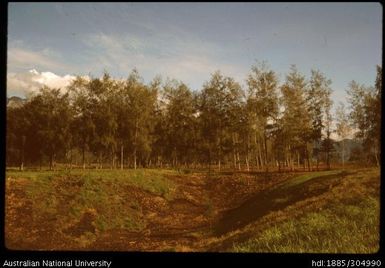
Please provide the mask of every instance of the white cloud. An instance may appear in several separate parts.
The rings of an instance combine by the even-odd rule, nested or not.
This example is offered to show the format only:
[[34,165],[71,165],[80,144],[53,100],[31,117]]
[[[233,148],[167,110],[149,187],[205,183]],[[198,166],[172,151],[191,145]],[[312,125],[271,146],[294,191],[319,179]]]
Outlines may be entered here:
[[60,76],[55,74],[51,72],[39,72],[34,69],[27,72],[15,73],[7,73],[7,95],[10,96],[16,95],[20,95],[24,96],[38,91],[43,85],[53,88],[61,88],[63,91],[68,86],[75,77],[71,75]]
[[41,50],[32,50],[24,46],[23,42],[19,41],[13,41],[9,43],[9,47],[7,53],[8,60],[7,64],[8,70],[27,69],[41,68],[48,69],[68,69],[69,66],[65,64],[60,61],[60,56],[61,55],[49,48],[45,48]]
[[241,78],[243,80],[247,70],[239,66],[223,63],[220,59],[225,53],[222,48],[212,43],[192,38],[185,38],[183,35],[179,36],[168,36],[158,33],[150,39],[146,36],[130,35],[124,35],[120,36],[111,34],[100,33],[88,35],[83,38],[83,43],[91,48],[88,52],[90,57],[94,61],[93,66],[99,66],[108,70],[117,71],[122,74],[127,73],[134,67],[138,69],[140,73],[147,73],[152,75],[159,74],[187,82],[189,84],[203,83],[205,79],[208,79],[210,74],[217,70],[221,70],[224,74],[233,76],[237,79]]

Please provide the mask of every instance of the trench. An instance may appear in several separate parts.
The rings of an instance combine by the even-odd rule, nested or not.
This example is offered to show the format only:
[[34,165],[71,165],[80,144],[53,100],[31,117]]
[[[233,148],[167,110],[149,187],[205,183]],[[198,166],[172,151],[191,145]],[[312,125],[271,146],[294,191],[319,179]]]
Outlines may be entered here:
[[258,193],[246,201],[238,207],[225,212],[218,220],[213,227],[213,232],[217,237],[227,233],[246,226],[250,223],[255,221],[272,212],[281,210],[301,200],[320,195],[328,191],[333,187],[339,184],[341,180],[347,175],[346,171],[338,174],[326,175],[318,177],[296,185],[290,185],[290,181],[271,190]]

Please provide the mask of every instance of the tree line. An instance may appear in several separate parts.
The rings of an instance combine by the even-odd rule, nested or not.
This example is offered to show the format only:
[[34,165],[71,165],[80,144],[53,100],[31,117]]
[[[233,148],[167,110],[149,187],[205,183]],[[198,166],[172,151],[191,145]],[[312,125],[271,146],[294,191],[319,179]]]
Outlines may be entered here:
[[[22,105],[7,107],[6,146],[7,166],[19,166],[22,170],[25,165],[38,166],[48,165],[52,169],[60,163],[68,167],[99,168],[131,168],[144,167],[229,168],[247,170],[293,170],[299,168],[311,170],[323,165],[330,168],[334,148],[333,131],[341,138],[343,148],[345,139],[355,132],[355,137],[361,141],[365,149],[360,157],[369,163],[379,165],[380,150],[382,67],[378,66],[374,86],[366,86],[353,81],[347,86],[349,111],[340,102],[334,117],[332,112],[333,102],[331,98],[331,80],[318,70],[311,70],[310,77],[305,77],[293,64],[281,84],[276,73],[265,63],[258,63],[251,68],[244,88],[234,79],[216,71],[199,91],[194,91],[181,81],[167,79],[163,82],[159,76],[146,84],[135,68],[125,80],[115,79],[105,72],[102,78],[92,77],[88,79],[79,76],[65,89],[42,87],[39,92],[28,97]],[[342,164],[347,161],[342,147]]]

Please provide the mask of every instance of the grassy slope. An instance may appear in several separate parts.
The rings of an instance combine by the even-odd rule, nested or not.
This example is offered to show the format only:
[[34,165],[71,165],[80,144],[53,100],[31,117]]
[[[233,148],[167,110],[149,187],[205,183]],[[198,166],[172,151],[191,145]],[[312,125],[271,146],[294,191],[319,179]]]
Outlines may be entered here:
[[[64,243],[74,240],[74,246],[81,244],[85,247],[94,241],[98,233],[115,228],[136,232],[146,230],[146,219],[142,212],[143,199],[152,203],[157,196],[170,201],[177,198],[176,183],[168,179],[168,175],[178,175],[178,172],[169,170],[145,170],[105,170],[42,171],[7,172],[7,188],[13,184],[26,193],[24,201],[32,200],[32,216],[27,218],[31,223],[52,222],[52,228],[60,229],[65,239]],[[343,178],[340,183],[319,196],[309,196],[305,199],[287,207],[281,211],[272,212],[259,220],[222,237],[200,237],[197,247],[201,251],[211,250],[214,243],[219,251],[244,252],[330,252],[365,253],[378,251],[379,235],[379,169],[365,169],[356,171]],[[304,173],[281,185],[286,189],[311,182],[310,187],[319,187],[311,179],[332,175],[340,176],[340,171]],[[87,227],[87,216],[97,220],[88,220],[95,223],[97,230],[77,235],[68,231],[72,228],[73,232]],[[37,242],[32,234],[20,233],[20,240],[28,240],[25,235],[31,236],[29,248]],[[6,196],[14,205],[22,200],[12,201],[13,196]],[[27,221],[23,231],[30,226]],[[235,190],[231,187],[233,196]],[[196,250],[194,245],[190,250]],[[236,179],[235,184],[241,183]],[[13,235],[17,235],[15,228]],[[41,236],[38,232],[35,237]]]
[[313,179],[320,177],[331,175],[336,175],[341,173],[343,171],[339,170],[331,170],[329,171],[318,171],[304,174],[294,178],[287,183],[285,183],[284,187],[290,187],[305,183],[306,182]]
[[[313,201],[313,209],[295,217],[290,217],[278,223],[272,223],[253,237],[242,242],[236,240],[228,251],[243,252],[286,252],[345,253],[373,253],[379,250],[379,169],[366,169],[345,177],[341,184]],[[295,209],[294,205],[287,210],[287,214],[294,213],[291,209]],[[303,178],[296,178],[296,182],[306,180]]]
[[[142,214],[141,204],[137,200],[135,195],[147,193],[151,195],[160,196],[168,200],[172,200],[175,190],[175,185],[164,176],[175,171],[163,170],[86,170],[72,170],[70,171],[28,171],[20,172],[14,171],[6,173],[8,183],[24,181],[27,200],[32,200],[32,211],[33,219],[38,220],[54,219],[59,227],[64,230],[71,226],[82,223],[85,214],[90,217],[96,218],[96,228],[100,231],[116,228],[125,229],[131,231],[139,231],[145,228],[145,219]],[[90,232],[79,238],[85,241],[93,241]]]
[[7,178],[24,178],[29,179],[34,183],[42,185],[51,183],[54,179],[59,178],[71,180],[76,179],[82,180],[89,184],[94,184],[98,186],[101,184],[111,182],[118,184],[127,184],[138,187],[157,195],[160,195],[166,198],[171,198],[172,186],[171,182],[165,178],[165,175],[177,173],[174,171],[168,170],[137,169],[139,170],[85,170],[87,171],[79,170],[55,171],[25,171],[21,172],[17,171],[9,171],[5,174]]

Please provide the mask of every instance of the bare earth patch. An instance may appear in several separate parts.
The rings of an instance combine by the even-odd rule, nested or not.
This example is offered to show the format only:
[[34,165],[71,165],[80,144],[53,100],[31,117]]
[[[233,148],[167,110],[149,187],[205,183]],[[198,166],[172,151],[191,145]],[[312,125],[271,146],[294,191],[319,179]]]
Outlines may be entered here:
[[[164,177],[173,188],[166,196],[134,185],[112,180],[97,181],[97,186],[78,176],[54,177],[44,182],[42,190],[36,191],[37,181],[21,177],[8,177],[6,183],[6,246],[11,249],[42,250],[151,251],[230,251],[234,243],[240,243],[266,230],[272,223],[276,224],[291,219],[296,219],[309,212],[316,212],[326,208],[336,194],[343,194],[350,187],[350,195],[340,199],[346,201],[359,195],[363,191],[372,191],[380,185],[377,177],[360,181],[344,178],[361,171],[337,172],[314,174],[315,178],[301,176],[294,173],[217,173],[210,176],[204,173],[180,174],[176,172],[165,173]],[[378,180],[378,184],[373,186],[373,182]]]

